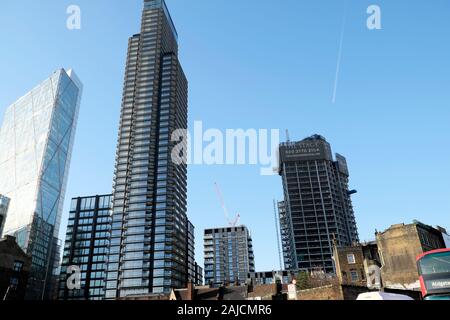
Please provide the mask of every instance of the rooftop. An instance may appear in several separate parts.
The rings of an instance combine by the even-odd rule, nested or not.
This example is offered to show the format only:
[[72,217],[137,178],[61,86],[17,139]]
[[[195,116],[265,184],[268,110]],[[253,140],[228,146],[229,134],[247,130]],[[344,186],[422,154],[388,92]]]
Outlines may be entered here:
[[175,37],[175,39],[178,39],[178,34],[171,16],[167,6],[164,0],[144,0],[144,10],[158,9],[162,9],[164,12],[170,25],[170,26]]
[[321,135],[317,134],[314,134],[300,141],[291,141],[283,142],[279,145],[284,146],[290,146],[298,144],[305,142],[309,142],[318,141],[327,142],[326,138]]

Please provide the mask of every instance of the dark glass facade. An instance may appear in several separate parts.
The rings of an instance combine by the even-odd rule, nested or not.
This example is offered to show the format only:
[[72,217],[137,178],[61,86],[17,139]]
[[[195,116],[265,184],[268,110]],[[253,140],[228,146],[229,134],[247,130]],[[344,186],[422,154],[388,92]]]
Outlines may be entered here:
[[203,268],[199,265],[196,262],[195,265],[195,271],[194,284],[198,286],[202,286],[203,284]]
[[206,285],[224,285],[243,284],[246,282],[248,273],[255,272],[255,266],[252,239],[249,230],[244,226],[235,227],[208,229],[204,231],[204,257],[205,261],[204,268],[205,275],[204,277]]
[[297,269],[330,273],[335,273],[335,267],[332,258],[333,239],[335,238],[339,246],[347,246],[359,241],[354,213],[350,197],[352,193],[349,189],[349,174],[345,158],[337,153],[334,161],[330,145],[322,136],[315,135],[298,142],[290,142],[281,144],[279,149],[280,159],[279,173],[282,178],[284,193],[284,201],[280,206],[280,222],[286,267],[293,270]]
[[[59,291],[58,298],[62,300],[102,300],[104,296],[105,278],[105,265],[109,242],[111,223],[111,211],[112,195],[100,195],[102,196],[81,197],[72,199],[66,236],[59,286]],[[68,278],[72,274],[68,273],[68,267],[75,266],[79,268],[81,272],[81,278],[80,289],[75,289],[69,290],[67,283]]]
[[171,161],[171,153],[176,143],[171,141],[172,133],[178,129],[187,129],[187,103],[188,83],[178,59],[177,34],[164,0],[145,0],[140,34],[133,35],[129,40],[116,159],[113,198],[112,230],[107,268],[106,299],[122,298],[127,296],[169,293],[172,288],[183,288],[187,285],[189,262],[189,225],[186,213],[187,189],[187,168],[185,164],[178,165]]
[[187,243],[187,255],[188,259],[187,272],[187,281],[190,281],[195,283],[196,279],[196,275],[197,269],[196,271],[195,252],[195,229],[193,224],[189,221],[188,222]]

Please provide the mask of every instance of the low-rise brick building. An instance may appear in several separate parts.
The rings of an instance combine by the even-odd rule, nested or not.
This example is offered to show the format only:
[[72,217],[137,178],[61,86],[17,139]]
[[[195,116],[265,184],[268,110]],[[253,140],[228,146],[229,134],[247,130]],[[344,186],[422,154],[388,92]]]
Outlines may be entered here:
[[366,273],[365,264],[364,263],[365,259],[363,254],[362,245],[356,245],[349,247],[334,247],[334,256],[336,268],[336,274],[338,278],[340,283],[346,285],[350,284],[360,286],[367,286]]
[[445,248],[445,243],[441,231],[415,220],[413,223],[408,225],[402,224],[393,225],[385,231],[376,233],[376,240],[381,262],[381,276],[384,288],[399,290],[405,290],[420,291],[420,284],[416,261],[416,257],[421,254],[436,249]]
[[376,241],[344,247],[334,246],[334,259],[337,277],[341,286],[365,287],[369,290],[382,290],[395,293],[407,294],[416,299],[420,299],[420,287],[419,276],[416,263],[416,258],[419,254],[436,249],[445,248],[444,234],[447,232],[441,227],[434,228],[417,221],[410,224],[396,224],[382,232],[376,232]]
[[[368,278],[371,272],[371,267],[375,266],[379,268],[381,266],[379,257],[377,244],[374,241],[361,244],[356,244],[346,247],[340,247],[335,244],[334,249],[334,255],[333,255],[336,267],[336,275],[341,285],[358,286],[368,287]],[[381,283],[373,283],[375,287],[369,286],[372,288],[380,288]]]
[[24,300],[31,266],[31,257],[24,252],[16,242],[15,238],[11,236],[7,236],[0,240],[0,300]]

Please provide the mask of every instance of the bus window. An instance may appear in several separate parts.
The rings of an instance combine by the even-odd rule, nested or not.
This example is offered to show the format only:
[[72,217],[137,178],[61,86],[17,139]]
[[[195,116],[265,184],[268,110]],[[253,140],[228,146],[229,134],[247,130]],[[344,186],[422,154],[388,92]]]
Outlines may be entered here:
[[450,300],[450,249],[442,249],[425,253],[417,258],[418,268],[422,292],[423,295],[426,300]]

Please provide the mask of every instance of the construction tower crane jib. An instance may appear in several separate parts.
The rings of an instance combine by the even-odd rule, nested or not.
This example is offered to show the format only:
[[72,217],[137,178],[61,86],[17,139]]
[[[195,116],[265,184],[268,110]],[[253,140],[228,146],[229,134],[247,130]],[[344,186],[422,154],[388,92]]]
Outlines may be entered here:
[[234,227],[239,223],[240,218],[240,214],[237,214],[237,215],[234,221],[231,221],[229,215],[228,210],[225,204],[221,190],[218,184],[216,182],[215,185],[215,189],[219,199],[222,210],[223,208],[225,218],[229,226]]

